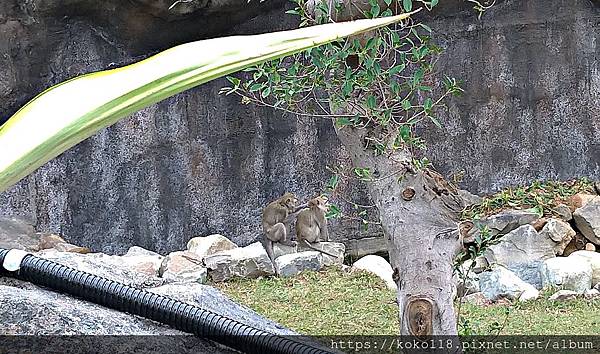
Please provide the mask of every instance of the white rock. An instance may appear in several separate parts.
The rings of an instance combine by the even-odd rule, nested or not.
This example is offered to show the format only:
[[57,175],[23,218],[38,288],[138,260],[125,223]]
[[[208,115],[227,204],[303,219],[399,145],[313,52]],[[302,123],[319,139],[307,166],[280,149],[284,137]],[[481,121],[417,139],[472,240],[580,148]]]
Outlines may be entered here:
[[584,298],[588,300],[599,298],[600,298],[600,291],[596,289],[589,289],[584,292]]
[[126,254],[121,257],[123,263],[129,267],[139,272],[158,277],[160,268],[165,257],[162,256],[156,252],[150,251],[138,246],[134,246],[128,249]]
[[200,258],[220,252],[238,248],[238,246],[224,236],[217,234],[207,236],[203,237],[195,237],[189,240],[187,244],[187,248],[190,252],[194,253],[200,257]]
[[320,270],[323,266],[321,254],[316,251],[305,251],[297,253],[288,254],[278,257],[275,261],[275,265],[279,271],[279,275],[283,277],[290,277],[309,270],[316,271]]
[[578,293],[574,291],[568,290],[560,290],[549,297],[549,300],[554,301],[560,301],[573,300],[577,298]]
[[524,302],[538,299],[540,296],[540,294],[538,290],[534,288],[532,289],[528,289],[524,292],[523,292],[519,298],[520,303],[521,302]]
[[204,257],[204,263],[212,280],[218,282],[227,280],[234,277],[252,278],[256,278],[260,276],[273,275],[275,272],[272,264],[265,250],[260,242],[256,242],[248,246],[236,248]]
[[591,251],[582,250],[572,253],[568,258],[574,257],[578,257],[585,260],[590,266],[592,270],[592,285],[600,283],[600,253],[595,252]]
[[544,261],[540,267],[540,273],[542,280],[542,284],[544,288],[551,287],[557,287],[564,290],[571,290],[582,294],[586,290],[591,288],[592,270],[590,265],[586,260],[581,257],[559,257]]
[[492,266],[492,270],[484,272],[478,275],[480,278],[479,283],[481,291],[489,300],[497,300],[503,298],[514,300],[518,299],[522,301],[525,301],[539,296],[539,292],[530,284],[526,283],[522,280],[513,272],[501,266]]
[[207,269],[202,266],[202,261],[196,254],[186,251],[178,251],[171,253],[164,258],[159,270],[159,276],[166,280],[174,282],[205,283],[207,278]]
[[544,226],[540,232],[540,235],[547,237],[556,243],[554,250],[557,255],[562,255],[566,247],[570,242],[576,233],[571,227],[568,223],[561,220],[555,219],[549,219]]
[[489,264],[502,266],[512,271],[524,281],[535,286],[536,288],[541,289],[542,285],[539,273],[539,265],[546,259],[555,257],[555,242],[549,238],[540,234],[530,225],[523,225],[503,236],[498,244],[491,246],[483,253]]
[[489,266],[488,262],[485,257],[481,256],[475,258],[475,260],[469,259],[464,262],[460,265],[462,273],[466,273],[471,268],[470,272],[475,272],[473,273],[478,274],[488,269],[490,267]]
[[375,255],[368,255],[363,257],[357,261],[352,265],[352,270],[363,270],[371,273],[377,276],[383,280],[389,289],[396,290],[397,288],[396,284],[393,279],[393,270],[391,266],[383,257]]
[[161,255],[157,253],[138,246],[133,246],[128,249],[128,250],[125,255],[122,256],[124,257],[145,256],[162,257]]

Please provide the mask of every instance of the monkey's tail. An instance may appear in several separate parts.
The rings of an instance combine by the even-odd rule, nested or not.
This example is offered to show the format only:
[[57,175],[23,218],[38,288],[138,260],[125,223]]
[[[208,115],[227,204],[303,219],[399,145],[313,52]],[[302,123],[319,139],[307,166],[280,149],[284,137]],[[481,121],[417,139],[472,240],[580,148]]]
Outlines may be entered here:
[[307,241],[305,240],[303,240],[303,244],[307,246],[313,250],[317,251],[334,258],[338,258],[339,257],[338,255],[334,255],[328,252],[315,247]]

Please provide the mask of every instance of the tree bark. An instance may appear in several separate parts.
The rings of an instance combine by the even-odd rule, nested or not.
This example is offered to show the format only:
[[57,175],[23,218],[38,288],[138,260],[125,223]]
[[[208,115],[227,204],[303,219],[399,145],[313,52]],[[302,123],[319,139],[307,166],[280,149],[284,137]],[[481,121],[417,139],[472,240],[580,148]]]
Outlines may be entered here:
[[456,289],[452,279],[454,258],[462,247],[461,235],[458,229],[459,213],[464,206],[456,188],[447,182],[437,172],[426,169],[414,172],[410,164],[411,158],[410,153],[399,151],[383,156],[375,156],[373,151],[364,150],[364,138],[366,134],[364,130],[346,127],[341,129],[336,127],[337,135],[349,153],[356,167],[370,168],[374,180],[367,182],[368,191],[379,211],[380,219],[388,244],[391,265],[394,271],[394,279],[398,287],[397,301],[399,308],[400,334],[417,336],[436,335],[457,335],[457,326],[453,302]]

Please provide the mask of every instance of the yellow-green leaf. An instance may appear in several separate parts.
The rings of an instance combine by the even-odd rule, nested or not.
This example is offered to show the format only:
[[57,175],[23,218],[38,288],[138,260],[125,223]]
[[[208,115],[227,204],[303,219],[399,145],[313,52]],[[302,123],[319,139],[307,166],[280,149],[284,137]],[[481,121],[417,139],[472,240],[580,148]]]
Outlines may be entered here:
[[93,134],[138,110],[190,88],[253,65],[292,54],[351,35],[367,31],[405,19],[411,14],[404,14],[399,16],[322,25],[287,31],[250,36],[237,36],[198,41],[174,47],[142,61],[120,68],[88,74],[69,80],[47,89],[24,106],[0,128],[0,193],[45,163]]

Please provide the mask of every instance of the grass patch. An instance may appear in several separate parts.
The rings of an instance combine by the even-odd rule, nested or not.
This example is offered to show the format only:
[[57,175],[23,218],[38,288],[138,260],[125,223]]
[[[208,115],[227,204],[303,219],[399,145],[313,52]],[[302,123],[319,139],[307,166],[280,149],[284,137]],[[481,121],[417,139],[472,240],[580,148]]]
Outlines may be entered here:
[[594,189],[593,182],[586,178],[564,181],[545,181],[547,182],[536,181],[527,186],[508,188],[490,196],[485,197],[481,203],[466,208],[462,213],[461,218],[464,220],[471,220],[495,214],[506,209],[535,209],[539,214],[547,216],[553,215],[552,209],[558,205],[566,202],[568,198],[578,193],[594,193]]
[[293,278],[285,278],[241,279],[230,282],[214,284],[221,290],[233,299],[253,309],[264,316],[300,333],[315,335],[343,335],[362,334],[366,335],[387,334],[397,334],[399,330],[397,316],[397,308],[395,300],[395,292],[388,290],[380,279],[365,272],[347,273],[335,267],[321,272],[305,272]]
[[[508,304],[500,304],[485,306],[479,306],[463,303],[461,312],[462,318],[460,329],[461,334],[467,334],[484,335],[489,334],[512,335],[596,335],[600,334],[600,299],[592,300],[578,299],[564,302],[547,300],[550,293],[542,294],[543,298],[531,302]],[[466,327],[463,320],[467,320]]]
[[[388,290],[380,279],[366,272],[346,273],[337,268],[331,268],[321,272],[306,272],[292,278],[241,279],[214,285],[236,301],[249,307],[266,317],[302,334],[315,335],[364,335],[395,334],[399,332],[395,292]],[[581,299],[565,302],[554,302],[546,299],[551,293],[544,293],[542,299],[525,303],[501,304],[478,306],[466,303],[462,304],[461,317],[466,323],[461,320],[460,333],[479,335],[497,334],[501,326],[500,334],[511,335],[600,335],[600,300],[587,300]]]

